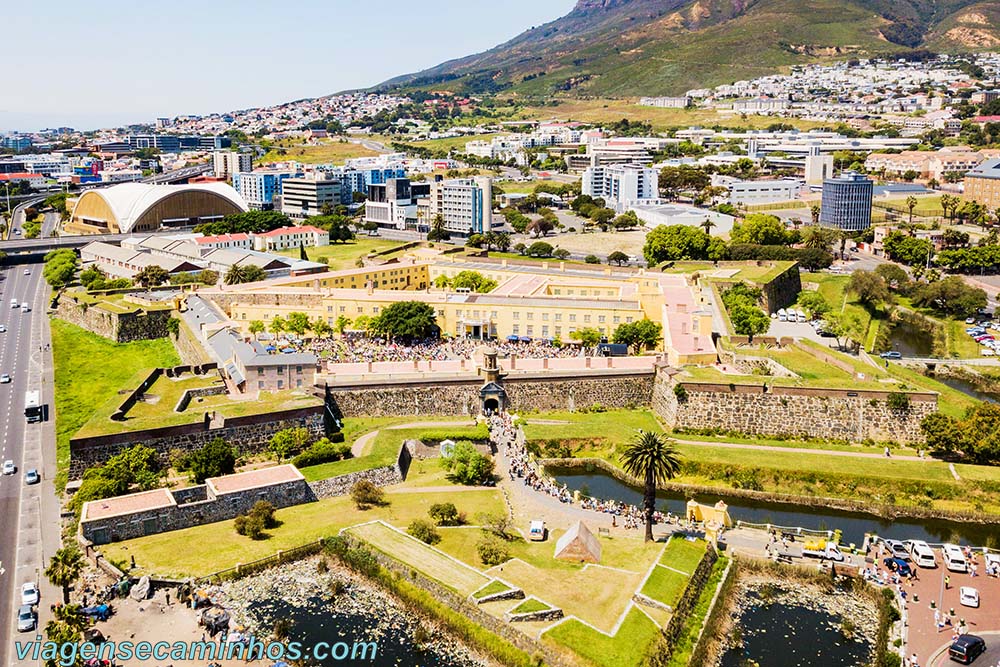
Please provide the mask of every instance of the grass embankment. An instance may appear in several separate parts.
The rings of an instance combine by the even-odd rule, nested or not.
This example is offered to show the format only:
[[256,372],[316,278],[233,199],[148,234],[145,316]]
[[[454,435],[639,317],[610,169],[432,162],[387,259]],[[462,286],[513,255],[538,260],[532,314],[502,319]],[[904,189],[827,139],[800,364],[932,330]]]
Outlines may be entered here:
[[598,667],[638,667],[645,664],[645,652],[657,636],[660,629],[649,617],[637,608],[633,608],[627,615],[615,635],[610,637],[598,632],[576,619],[570,619],[554,627],[541,637],[557,646],[570,648],[590,663]]
[[54,367],[57,456],[58,473],[56,486],[61,489],[65,484],[69,458],[69,440],[87,421],[99,407],[114,397],[139,368],[169,367],[180,364],[180,358],[168,339],[117,344],[59,319],[51,319],[51,330]]
[[105,545],[102,550],[111,561],[127,562],[133,555],[141,572],[181,578],[204,575],[269,556],[279,551],[302,545],[336,533],[340,529],[377,519],[405,528],[414,519],[426,519],[431,504],[450,502],[470,517],[482,512],[496,511],[503,506],[499,491],[492,489],[465,490],[460,493],[443,492],[409,493],[394,488],[386,490],[388,505],[363,511],[356,508],[348,495],[277,510],[275,515],[280,524],[276,528],[268,530],[266,539],[255,541],[236,533],[232,521],[224,521]]
[[420,427],[405,429],[393,429],[388,426],[419,422],[419,419],[412,417],[395,418],[345,419],[344,425],[345,441],[352,444],[361,436],[377,429],[378,433],[373,440],[369,442],[361,456],[353,458],[303,468],[301,472],[309,482],[358,471],[391,465],[396,462],[402,443],[408,439],[422,439],[428,435],[439,435],[446,431],[446,436],[454,440],[467,439],[485,439],[488,435],[483,426],[470,426],[468,418],[434,418],[434,422],[445,422],[454,421],[455,426]]
[[293,161],[309,164],[342,164],[348,159],[362,157],[377,156],[378,152],[367,148],[358,143],[336,139],[324,140],[319,145],[304,145],[298,140],[287,139],[275,143],[259,161],[260,164],[278,162]]
[[682,594],[687,583],[705,553],[706,543],[702,540],[689,541],[680,537],[672,537],[667,546],[640,592],[648,597],[668,605],[674,607]]
[[482,140],[489,141],[498,134],[493,133],[488,133],[484,134],[478,134],[419,141],[414,141],[403,138],[398,141],[417,147],[433,150],[449,151],[453,149],[460,153],[464,153],[466,144],[469,142]]
[[723,581],[723,577],[729,559],[721,554],[714,564],[712,571],[696,603],[684,625],[678,638],[669,662],[667,663],[668,667],[688,667],[700,632],[705,623],[713,597]]
[[[308,259],[315,262],[327,263],[331,270],[341,270],[355,268],[358,260],[367,257],[370,253],[388,250],[403,245],[402,242],[364,236],[360,236],[353,241],[345,243],[338,243],[325,246],[305,248]],[[281,251],[278,253],[289,257],[300,258],[299,248]]]

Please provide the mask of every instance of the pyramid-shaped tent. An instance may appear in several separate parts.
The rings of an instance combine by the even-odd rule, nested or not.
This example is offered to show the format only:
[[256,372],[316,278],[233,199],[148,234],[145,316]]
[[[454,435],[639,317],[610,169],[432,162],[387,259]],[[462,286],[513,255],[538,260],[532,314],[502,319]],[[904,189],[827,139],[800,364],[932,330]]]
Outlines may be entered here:
[[598,540],[582,521],[579,521],[557,540],[554,558],[578,562],[600,563],[602,549]]

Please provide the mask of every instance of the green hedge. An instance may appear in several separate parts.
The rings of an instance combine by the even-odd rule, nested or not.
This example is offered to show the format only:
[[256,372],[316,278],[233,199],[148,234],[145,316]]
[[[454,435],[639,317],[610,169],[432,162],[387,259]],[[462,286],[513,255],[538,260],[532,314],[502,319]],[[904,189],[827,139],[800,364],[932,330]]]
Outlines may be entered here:
[[444,440],[462,440],[485,441],[489,439],[489,432],[486,423],[481,423],[474,426],[466,426],[458,425],[451,427],[421,431],[417,437],[421,441],[426,444],[433,443],[438,443]]

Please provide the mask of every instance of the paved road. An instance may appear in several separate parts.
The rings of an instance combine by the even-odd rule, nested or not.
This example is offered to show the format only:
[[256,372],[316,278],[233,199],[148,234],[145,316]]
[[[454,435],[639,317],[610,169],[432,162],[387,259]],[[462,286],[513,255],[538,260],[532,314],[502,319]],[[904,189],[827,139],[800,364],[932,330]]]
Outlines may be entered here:
[[[0,459],[12,459],[18,467],[16,475],[0,477],[0,563],[0,665],[17,665],[10,651],[13,640],[34,637],[26,633],[17,638],[15,617],[21,583],[38,580],[42,587],[43,608],[58,595],[47,582],[42,582],[43,559],[50,555],[58,543],[58,506],[54,493],[55,459],[50,352],[38,349],[48,343],[48,321],[45,313],[49,291],[42,278],[41,265],[5,267],[0,284],[0,322],[6,325],[7,333],[0,333],[0,373],[10,373],[13,381],[0,387]],[[25,394],[30,389],[41,389],[44,402],[50,405],[50,421],[39,424],[27,424],[23,413]],[[23,472],[31,468],[39,469],[43,478],[42,484],[28,486],[23,483]],[[11,298],[31,303],[32,312],[23,313],[10,307]],[[43,441],[46,452],[44,464],[42,458]],[[26,267],[31,274],[24,275]]]

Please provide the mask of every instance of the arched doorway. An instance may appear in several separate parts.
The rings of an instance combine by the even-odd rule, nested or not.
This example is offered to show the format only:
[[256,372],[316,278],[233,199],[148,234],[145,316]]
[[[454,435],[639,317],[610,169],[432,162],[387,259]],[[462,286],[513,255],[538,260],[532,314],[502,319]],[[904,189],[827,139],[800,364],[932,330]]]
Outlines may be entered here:
[[490,397],[484,400],[483,405],[483,409],[484,413],[489,414],[493,414],[499,410],[499,402],[497,398]]

